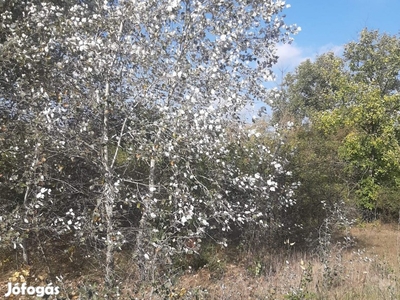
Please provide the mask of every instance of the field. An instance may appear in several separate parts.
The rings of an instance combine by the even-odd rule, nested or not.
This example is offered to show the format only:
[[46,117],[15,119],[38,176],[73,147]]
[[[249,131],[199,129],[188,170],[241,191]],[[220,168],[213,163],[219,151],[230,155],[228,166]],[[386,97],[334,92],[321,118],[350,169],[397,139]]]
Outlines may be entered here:
[[[256,254],[230,249],[226,250],[216,247],[209,247],[202,256],[204,266],[190,267],[190,263],[199,264],[198,259],[191,257],[185,258],[186,272],[178,271],[175,280],[165,280],[165,285],[154,287],[139,287],[134,275],[135,271],[127,262],[121,263],[128,258],[121,255],[118,260],[123,268],[124,274],[131,274],[130,278],[121,284],[120,297],[109,295],[109,299],[350,299],[400,299],[400,287],[398,281],[400,277],[400,230],[398,225],[375,222],[356,226],[350,230],[351,239],[346,239],[341,235],[336,236],[329,250],[311,253],[296,251],[296,245],[286,244],[284,249],[273,253],[260,251]],[[104,299],[103,288],[101,281],[101,273],[97,271],[95,266],[83,265],[78,254],[72,254],[64,251],[54,257],[47,257],[50,268],[64,274],[64,279],[58,284],[63,292],[56,299]],[[0,268],[1,274],[1,285],[0,294],[4,295],[7,290],[7,283],[11,281],[18,282],[26,280],[37,285],[44,284],[48,275],[43,264],[36,262],[29,268],[19,265],[17,258],[3,256]],[[27,297],[19,299],[32,299]]]
[[189,274],[183,277],[180,286],[193,295],[193,299],[355,299],[400,299],[399,283],[400,269],[399,258],[400,252],[400,232],[397,225],[374,223],[353,228],[350,233],[353,238],[353,245],[347,249],[342,248],[343,243],[335,245],[329,253],[324,257],[297,252],[293,250],[285,254],[266,255],[262,259],[254,260],[250,257],[238,264],[223,264],[220,258],[220,263],[225,272],[216,279],[214,272],[219,270],[214,264],[211,268],[206,268],[194,274]]

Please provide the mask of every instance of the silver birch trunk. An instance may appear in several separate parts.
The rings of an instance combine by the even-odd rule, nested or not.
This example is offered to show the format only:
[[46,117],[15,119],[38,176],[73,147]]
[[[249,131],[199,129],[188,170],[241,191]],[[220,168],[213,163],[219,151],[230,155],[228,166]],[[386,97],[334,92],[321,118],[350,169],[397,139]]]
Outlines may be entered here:
[[147,251],[148,249],[145,244],[145,239],[149,238],[149,233],[148,222],[151,212],[151,202],[153,198],[155,187],[154,183],[155,171],[155,159],[152,157],[150,161],[149,178],[149,191],[148,195],[143,202],[142,214],[141,219],[139,223],[139,228],[136,240],[137,242],[137,250],[138,260],[140,275],[142,281],[150,280],[154,280],[154,276],[150,262],[147,260],[153,259],[153,257],[149,257]]
[[109,94],[109,84],[107,80],[105,90],[105,98],[103,118],[103,135],[102,140],[103,144],[102,151],[102,162],[104,170],[104,185],[102,199],[104,210],[103,212],[106,230],[106,247],[105,282],[107,286],[114,286],[114,244],[113,237],[114,233],[113,222],[113,208],[115,201],[115,189],[112,180],[112,172],[110,164],[109,166],[108,138],[108,134]]
[[[24,201],[23,203],[25,211],[29,211],[28,204],[28,198],[31,191],[32,184],[34,183],[35,176],[39,162],[39,145],[36,139],[36,144],[35,146],[33,162],[32,161],[30,176],[29,181],[26,188],[24,196]],[[28,248],[27,237],[22,237],[21,246],[22,244],[22,255],[24,264],[29,265],[30,261],[28,250]]]

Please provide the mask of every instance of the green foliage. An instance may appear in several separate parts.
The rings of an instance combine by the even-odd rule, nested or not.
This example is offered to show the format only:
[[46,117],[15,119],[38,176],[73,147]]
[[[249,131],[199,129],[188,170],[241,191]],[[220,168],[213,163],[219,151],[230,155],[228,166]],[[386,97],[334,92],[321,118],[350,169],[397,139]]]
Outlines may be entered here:
[[296,192],[297,205],[288,209],[286,216],[286,221],[291,229],[285,233],[286,237],[295,242],[297,246],[301,245],[307,238],[318,239],[318,233],[316,229],[320,227],[330,210],[338,203],[348,197],[348,185],[346,179],[343,175],[345,166],[344,162],[337,155],[337,149],[340,144],[341,137],[346,134],[346,130],[341,130],[334,134],[327,135],[313,127],[309,128],[300,127],[287,132],[286,134],[287,142],[281,151],[286,153],[286,158],[290,161],[287,167],[293,174],[293,179],[301,183]]
[[376,207],[376,203],[378,192],[379,186],[374,182],[374,178],[372,177],[365,177],[360,180],[359,185],[359,190],[358,188],[356,195],[357,193],[359,199],[358,202],[360,206],[366,209],[371,211]]
[[306,61],[299,66],[294,73],[287,76],[283,87],[286,100],[277,103],[275,109],[275,118],[283,125],[282,109],[299,124],[307,117],[310,124],[324,135],[320,140],[327,144],[329,139],[338,140],[335,161],[345,161],[344,176],[349,185],[355,187],[355,196],[357,204],[363,209],[368,211],[377,209],[387,211],[386,207],[378,206],[378,198],[382,193],[382,187],[397,188],[400,176],[400,96],[399,92],[400,84],[399,78],[400,70],[400,40],[398,36],[391,36],[374,31],[362,30],[359,41],[349,43],[345,47],[344,58],[335,57],[331,52],[317,58],[315,62]]
[[398,222],[399,218],[400,206],[399,188],[397,184],[396,186],[381,186],[378,191],[377,200],[376,204],[382,213],[383,221],[394,222]]
[[315,63],[308,60],[299,65],[296,69],[294,73],[289,73],[284,79],[282,88],[283,96],[279,98],[277,102],[272,105],[274,113],[274,121],[278,122],[286,119],[284,118],[294,119],[297,123],[301,123],[306,118],[311,118],[315,112],[325,111],[334,107],[336,103],[334,96],[346,80],[346,76],[342,71],[344,63],[341,58],[337,57],[332,53],[328,53],[317,57]]
[[400,156],[398,155],[400,148],[399,144],[397,123],[400,121],[396,110],[392,109],[393,105],[394,96],[379,96],[379,91],[375,89],[368,93],[365,86],[358,94],[357,104],[342,110],[341,117],[344,123],[353,129],[344,139],[339,151],[340,156],[349,163],[349,168],[359,179],[359,187],[358,194],[361,207],[371,210],[376,208],[377,194],[380,185],[394,185],[396,180],[400,174]]
[[376,30],[372,31],[365,29],[360,33],[360,37],[358,41],[349,43],[345,46],[344,56],[347,61],[355,82],[376,86],[380,91],[382,95],[388,95],[395,91],[398,91],[400,87],[399,73],[400,69],[400,40],[398,36],[392,36],[380,33]]

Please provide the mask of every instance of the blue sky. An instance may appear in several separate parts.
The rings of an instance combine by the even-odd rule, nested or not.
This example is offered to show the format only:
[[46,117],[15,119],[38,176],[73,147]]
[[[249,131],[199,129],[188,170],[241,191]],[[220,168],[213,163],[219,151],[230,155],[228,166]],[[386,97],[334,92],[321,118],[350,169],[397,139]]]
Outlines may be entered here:
[[278,64],[274,69],[278,74],[282,71],[292,71],[301,61],[329,51],[333,51],[338,54],[341,53],[345,44],[351,41],[357,41],[359,32],[364,28],[375,29],[394,35],[400,32],[400,0],[335,0],[331,1],[327,0],[287,0],[286,3],[292,6],[284,10],[286,24],[296,24],[301,27],[301,31],[298,35],[294,36],[294,42],[290,45],[279,45],[277,54],[281,57]]
[[[313,59],[318,55],[331,51],[338,55],[342,54],[344,45],[352,41],[358,41],[359,33],[365,28],[372,30],[378,30],[382,33],[386,33],[395,35],[400,33],[400,0],[286,0],[286,4],[290,4],[290,8],[286,8],[283,12],[286,16],[285,21],[287,25],[296,24],[301,27],[301,32],[294,36],[294,40],[292,44],[277,45],[277,54],[280,58],[277,64],[273,68],[277,78],[276,82],[269,82],[266,86],[270,88],[277,87],[281,82],[281,74],[286,74],[293,71],[301,62],[307,59]],[[248,108],[243,111],[248,121],[252,115],[256,115],[261,106],[266,106],[268,113],[271,113],[270,107],[264,103],[255,102],[255,108]]]

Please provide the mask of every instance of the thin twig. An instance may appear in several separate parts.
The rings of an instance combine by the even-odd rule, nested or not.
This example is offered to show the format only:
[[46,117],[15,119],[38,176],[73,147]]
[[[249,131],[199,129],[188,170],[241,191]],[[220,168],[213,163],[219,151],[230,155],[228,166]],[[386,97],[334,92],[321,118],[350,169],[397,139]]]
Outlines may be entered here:
[[118,149],[119,151],[121,141],[125,126],[127,119],[128,118],[125,118],[121,129],[120,135],[118,139],[117,147],[115,151],[114,155],[110,168],[112,169],[116,160],[117,155],[118,153]]

